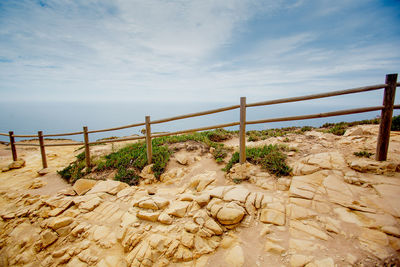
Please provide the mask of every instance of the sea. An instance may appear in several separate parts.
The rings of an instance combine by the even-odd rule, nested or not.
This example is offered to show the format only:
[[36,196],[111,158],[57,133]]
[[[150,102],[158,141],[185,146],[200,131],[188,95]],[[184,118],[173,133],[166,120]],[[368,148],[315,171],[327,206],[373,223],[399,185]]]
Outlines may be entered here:
[[[111,102],[98,102],[94,101],[88,102],[12,102],[2,100],[0,104],[0,133],[7,133],[14,130],[14,134],[36,134],[39,130],[46,134],[51,134],[82,131],[82,126],[87,126],[89,130],[95,130],[115,127],[137,123],[144,122],[146,115],[151,116],[151,120],[155,120],[180,115],[224,107],[239,104],[232,102],[185,102],[181,101],[173,102],[131,102],[127,101]],[[371,106],[377,106],[382,104],[382,96],[380,94],[367,98],[344,96],[315,100],[267,106],[248,107],[246,116],[247,120],[254,120],[311,114]],[[239,121],[239,109],[159,124],[152,125],[152,132],[168,132],[209,126]],[[318,127],[327,122],[352,121],[377,118],[381,112],[372,112],[316,119],[247,125],[246,130],[259,130],[295,126],[311,126]],[[145,127],[141,126],[122,130],[90,134],[90,141],[112,136],[121,137],[136,134],[141,136],[141,130]],[[65,138],[80,141],[84,140],[82,135],[66,136]],[[8,137],[0,135],[0,141],[9,141]],[[238,130],[238,126],[226,128],[232,130]],[[400,111],[396,110],[393,115],[399,115]],[[17,138],[19,140],[28,138]],[[400,102],[396,98],[396,103]]]

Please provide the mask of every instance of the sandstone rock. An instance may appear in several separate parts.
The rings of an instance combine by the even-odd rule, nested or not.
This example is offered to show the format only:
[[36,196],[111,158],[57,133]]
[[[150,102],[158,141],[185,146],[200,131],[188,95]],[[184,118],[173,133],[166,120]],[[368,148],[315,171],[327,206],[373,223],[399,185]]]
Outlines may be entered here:
[[376,244],[383,246],[387,246],[389,243],[388,239],[386,234],[385,234],[380,231],[366,228],[362,228],[362,231],[359,237],[359,239],[364,241]]
[[174,201],[168,209],[167,213],[170,215],[173,215],[180,218],[184,217],[187,211],[188,207],[190,203],[189,203],[185,201]]
[[211,218],[209,219],[204,223],[204,227],[205,227],[212,231],[217,235],[221,235],[223,232],[222,228],[212,219]]
[[158,218],[158,221],[164,224],[165,224],[169,225],[172,224],[173,220],[173,218],[169,215],[166,213],[164,212],[160,214]]
[[236,267],[241,267],[243,266],[245,261],[244,256],[243,249],[241,248],[242,247],[238,245],[236,246],[235,246],[229,250],[227,252],[224,257],[227,266]]
[[43,180],[39,178],[35,178],[33,181],[33,182],[30,187],[32,189],[37,189],[42,187],[47,184],[47,183],[43,181]]
[[189,160],[187,156],[180,154],[176,154],[175,157],[176,160],[179,164],[184,165],[188,165],[190,160]]
[[87,194],[101,193],[104,192],[112,195],[116,195],[118,192],[127,187],[129,187],[129,185],[128,184],[117,181],[111,180],[107,180],[105,181],[100,181],[93,186],[93,188],[88,191]]
[[267,223],[271,223],[277,225],[285,225],[285,213],[271,209],[263,209],[262,211],[261,209],[260,220],[262,222]]
[[290,259],[290,266],[293,267],[300,267],[304,266],[310,262],[313,258],[312,256],[308,256],[297,254],[293,255],[292,255]]
[[200,195],[196,197],[195,196],[195,201],[202,207],[208,204],[210,200],[210,194],[206,193],[204,193]]
[[54,232],[50,230],[46,230],[40,235],[41,237],[41,244],[40,244],[42,248],[45,248],[52,244],[58,239],[58,235]]
[[299,221],[293,220],[291,220],[290,223],[290,227],[291,227],[297,230],[302,231],[312,236],[319,238],[323,240],[328,240],[329,238],[329,236],[323,231],[315,227],[308,224],[305,224]]
[[279,254],[283,254],[281,253],[285,252],[285,248],[284,248],[278,244],[268,239],[265,245],[264,250],[267,252]]
[[43,176],[49,173],[50,171],[50,169],[48,168],[44,168],[42,169],[37,172],[39,174],[37,175]]
[[56,217],[50,222],[48,226],[54,230],[56,230],[60,228],[68,225],[72,223],[73,222],[73,218],[69,217]]
[[302,220],[305,219],[313,218],[317,216],[317,213],[314,211],[310,209],[305,208],[297,205],[291,204],[289,205],[288,206],[288,216],[292,219]]
[[102,201],[102,199],[96,196],[97,197],[90,198],[89,200],[81,202],[79,205],[79,208],[84,210],[87,211],[91,211],[95,209],[95,208],[99,206]]
[[392,226],[383,226],[381,230],[385,233],[398,237],[400,237],[400,229],[398,227]]
[[203,255],[201,254],[206,254],[212,252],[213,250],[204,239],[197,234],[196,234],[194,238],[194,246],[196,254]]
[[90,179],[86,179],[82,178],[76,181],[73,186],[73,190],[79,195],[83,195],[91,189],[93,188],[93,187],[98,181]]
[[224,207],[220,209],[217,214],[216,217],[221,224],[226,225],[231,225],[239,223],[243,218],[245,214],[243,210],[241,210],[233,208]]
[[190,186],[194,188],[199,192],[204,190],[208,185],[215,181],[216,177],[216,172],[214,171],[206,171],[206,172],[199,174],[193,177],[192,177]]
[[185,230],[191,233],[197,233],[199,229],[199,226],[196,224],[192,222],[187,222],[189,223],[185,223],[184,226]]
[[386,162],[379,162],[372,159],[362,158],[358,158],[349,161],[349,167],[357,171],[365,173],[370,172],[378,174],[381,174],[395,172],[399,168],[399,164],[392,162],[384,161]]
[[292,166],[294,176],[295,175],[306,175],[314,173],[320,170],[321,170],[321,168],[320,166],[310,165],[299,162],[295,162]]
[[194,234],[189,233],[185,231],[182,231],[181,236],[181,243],[185,246],[189,248],[195,247],[194,246]]
[[238,201],[243,203],[247,200],[246,199],[250,193],[246,188],[242,187],[235,187],[227,192],[224,196],[223,199],[226,201]]
[[359,126],[355,126],[357,127],[352,127],[346,130],[345,134],[342,136],[356,136],[363,135],[363,129]]
[[158,220],[160,213],[161,212],[148,212],[144,211],[140,210],[142,211],[138,211],[136,217],[137,215],[137,218],[144,220],[155,222]]
[[14,161],[7,166],[7,168],[11,170],[12,169],[17,169],[21,168],[25,166],[25,160],[23,159],[16,159],[18,160]]

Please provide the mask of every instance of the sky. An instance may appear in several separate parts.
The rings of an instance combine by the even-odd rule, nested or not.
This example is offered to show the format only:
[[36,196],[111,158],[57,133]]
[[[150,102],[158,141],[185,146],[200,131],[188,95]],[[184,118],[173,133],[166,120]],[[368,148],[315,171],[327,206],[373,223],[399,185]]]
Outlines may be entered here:
[[[114,0],[88,0],[84,1],[64,0],[14,1],[0,0],[0,102],[67,101],[81,102],[90,101],[124,101],[146,103],[169,102],[224,102],[237,104],[241,96],[246,96],[249,102],[253,102],[383,83],[386,74],[400,72],[400,1],[379,0],[284,0],[195,0],[191,1],[175,0]],[[362,97],[368,103],[376,95]]]

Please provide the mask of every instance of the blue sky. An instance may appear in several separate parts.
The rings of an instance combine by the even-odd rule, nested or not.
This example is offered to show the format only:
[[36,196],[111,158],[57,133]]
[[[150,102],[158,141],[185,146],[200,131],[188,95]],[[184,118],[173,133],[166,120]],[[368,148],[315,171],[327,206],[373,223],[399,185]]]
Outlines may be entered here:
[[[176,1],[157,0],[79,1],[66,0],[14,1],[0,0],[0,101],[120,101],[157,102],[163,101],[206,102],[238,102],[239,96],[247,96],[249,102],[383,83],[385,74],[400,72],[400,1],[354,0],[302,0],[282,1],[232,0],[216,1],[212,0]],[[360,101],[372,102],[375,94],[360,97]]]

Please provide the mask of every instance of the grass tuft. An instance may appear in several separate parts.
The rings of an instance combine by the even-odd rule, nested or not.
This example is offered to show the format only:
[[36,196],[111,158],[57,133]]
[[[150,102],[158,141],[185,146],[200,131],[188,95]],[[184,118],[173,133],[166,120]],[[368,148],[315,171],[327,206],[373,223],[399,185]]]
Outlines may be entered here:
[[369,152],[368,152],[364,150],[363,151],[355,152],[353,154],[358,157],[362,157],[369,158],[374,154]]
[[[246,160],[254,164],[260,165],[264,169],[265,169],[270,173],[276,175],[277,177],[290,175],[291,169],[286,163],[286,155],[282,151],[286,149],[281,146],[275,145],[266,145],[262,147],[246,148]],[[233,165],[239,162],[239,153],[237,152],[233,154],[231,159],[228,163],[224,169],[224,171],[229,171]]]

